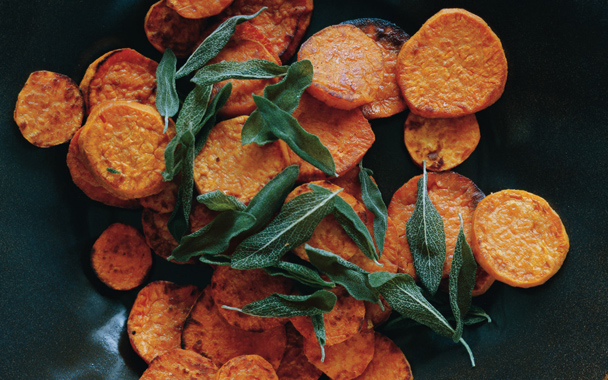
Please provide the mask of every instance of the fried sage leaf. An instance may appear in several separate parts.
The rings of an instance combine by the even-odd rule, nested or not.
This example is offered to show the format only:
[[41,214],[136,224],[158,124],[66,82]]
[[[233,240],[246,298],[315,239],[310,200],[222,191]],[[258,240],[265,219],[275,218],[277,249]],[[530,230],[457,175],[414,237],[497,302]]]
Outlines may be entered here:
[[442,218],[430,200],[427,189],[427,181],[428,175],[426,171],[426,165],[424,162],[423,169],[423,176],[418,180],[417,187],[417,198],[414,210],[410,218],[406,224],[406,233],[407,241],[412,253],[414,266],[416,273],[422,284],[429,293],[435,294],[437,290],[442,276],[443,266],[446,255],[446,248],[444,226]]
[[270,79],[276,77],[285,75],[287,73],[289,66],[282,66],[270,61],[259,59],[251,59],[243,62],[228,61],[224,61],[206,66],[200,69],[191,80],[198,85],[203,86],[217,83],[225,80],[234,79]]
[[370,210],[374,215],[374,221],[373,221],[375,241],[378,249],[378,256],[381,256],[383,250],[386,233],[388,226],[388,214],[386,205],[383,200],[382,195],[378,187],[371,177],[373,173],[369,169],[363,168],[361,161],[359,164],[360,170],[359,175],[359,179],[361,186],[361,194],[363,202],[369,211]]
[[332,310],[337,300],[337,296],[332,292],[325,290],[319,290],[310,295],[286,295],[275,293],[270,296],[258,301],[255,301],[240,308],[234,308],[223,305],[222,307],[226,309],[235,310],[251,315],[263,317],[289,317],[306,316],[321,315]]
[[235,197],[224,193],[220,190],[217,190],[200,195],[196,198],[198,202],[204,204],[208,208],[215,211],[225,211],[229,210],[238,211],[243,211],[248,207],[240,201]]
[[305,285],[318,288],[331,288],[335,287],[335,283],[323,280],[318,272],[304,265],[283,261],[278,261],[275,265],[263,268],[267,273],[273,276],[279,275],[293,279]]
[[177,114],[180,105],[176,87],[176,80],[175,76],[177,59],[174,53],[168,48],[166,48],[156,71],[156,84],[157,82],[155,105],[161,116],[164,116],[165,124],[163,134],[167,131],[169,123],[169,118]]

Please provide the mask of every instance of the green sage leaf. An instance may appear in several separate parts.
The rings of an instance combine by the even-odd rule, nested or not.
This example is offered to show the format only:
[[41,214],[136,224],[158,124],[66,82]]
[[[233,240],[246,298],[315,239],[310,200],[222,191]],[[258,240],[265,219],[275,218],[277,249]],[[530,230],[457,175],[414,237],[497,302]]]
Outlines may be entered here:
[[378,187],[371,177],[372,173],[370,169],[363,168],[361,161],[359,164],[360,169],[359,176],[359,180],[361,184],[361,194],[363,202],[369,211],[370,210],[374,215],[374,222],[373,220],[375,242],[378,248],[378,256],[381,256],[383,250],[387,227],[388,227],[388,214],[386,205],[383,200],[382,195]]
[[414,266],[417,274],[422,284],[432,295],[437,291],[442,276],[443,266],[446,255],[446,248],[444,226],[443,221],[440,215],[433,205],[428,195],[427,186],[427,178],[426,165],[424,162],[423,167],[423,175],[419,180],[417,184],[417,199],[414,211],[406,224],[406,235],[408,244],[412,253]]
[[207,253],[199,257],[199,261],[206,264],[212,265],[225,266],[229,266],[231,262],[231,257],[228,255],[212,253]]
[[336,176],[335,169],[335,164],[330,152],[321,142],[317,136],[308,132],[301,127],[296,119],[292,116],[267,99],[253,94],[253,98],[256,105],[258,113],[268,127],[274,135],[282,140],[300,157],[330,176]]
[[225,211],[229,210],[238,211],[243,211],[248,207],[240,201],[235,197],[230,195],[225,194],[220,190],[214,191],[199,195],[196,199],[200,203],[204,204],[208,208],[215,211]]
[[113,174],[121,174],[121,172],[115,169],[108,167],[107,166],[106,171]]
[[179,245],[173,251],[169,259],[184,262],[188,261],[192,257],[207,254],[220,254],[224,252],[228,249],[231,239],[248,230],[254,225],[256,220],[254,216],[246,212],[229,210],[221,213],[207,225],[192,234],[183,237]]
[[162,133],[166,133],[169,123],[169,118],[177,114],[179,110],[179,98],[177,93],[175,76],[177,59],[173,52],[168,48],[166,48],[156,71],[156,81],[157,83],[155,105],[161,116],[164,116],[165,123],[164,132]]
[[332,281],[343,286],[354,299],[368,301],[374,303],[380,302],[378,295],[378,291],[369,284],[368,277],[368,272],[333,253],[312,247],[306,244],[305,249],[311,264],[318,268],[321,272],[327,274]]
[[272,276],[281,275],[281,276],[293,279],[305,285],[320,288],[331,288],[335,287],[335,283],[323,280],[318,272],[304,265],[283,261],[278,261],[275,265],[263,268],[266,272]]
[[464,325],[471,325],[485,322],[489,323],[493,322],[492,321],[491,317],[480,307],[476,305],[472,304],[469,309],[464,319]]
[[232,267],[236,269],[248,269],[268,267],[274,265],[285,253],[309,240],[314,230],[321,220],[330,213],[334,206],[334,200],[339,192],[328,194],[309,193],[301,194],[285,204],[277,216],[266,228],[244,240],[237,248],[232,257]]
[[456,323],[455,333],[452,338],[457,343],[462,336],[464,318],[467,314],[472,302],[472,292],[475,285],[475,276],[477,265],[472,253],[471,249],[464,235],[462,217],[459,213],[460,223],[460,227],[454,252],[449,277],[449,292],[450,304]]
[[201,123],[200,122],[195,131],[196,137],[197,138],[195,151],[197,155],[201,151],[205,144],[211,130],[216,124],[218,114],[221,109],[226,103],[232,91],[232,83],[226,83],[211,100]]
[[[373,239],[368,230],[367,227],[359,217],[350,204],[343,199],[338,197],[335,202],[334,208],[331,212],[340,224],[346,233],[366,256],[375,262],[380,265],[377,260],[379,259]],[[328,194],[332,192],[330,190],[314,184],[310,184],[309,186],[314,192]]]
[[289,66],[282,66],[270,61],[261,59],[251,59],[243,62],[229,61],[224,61],[214,64],[202,67],[191,80],[193,82],[201,86],[211,85],[223,81],[231,79],[271,79],[279,76],[283,76],[287,73]]
[[179,243],[189,228],[189,217],[191,209],[194,189],[194,180],[193,176],[195,152],[194,151],[194,136],[191,127],[183,133],[182,140],[187,143],[183,145],[186,150],[181,166],[182,175],[178,191],[177,200],[173,211],[168,221],[167,226],[174,239]]
[[289,317],[306,316],[321,315],[332,310],[337,300],[337,296],[332,292],[325,290],[319,290],[310,295],[286,295],[275,293],[264,299],[247,304],[240,309],[231,307],[223,306],[222,308],[240,311],[247,314],[262,317]]
[[223,22],[220,26],[205,39],[192,54],[176,74],[177,79],[184,77],[201,68],[210,60],[216,56],[224,47],[234,32],[237,25],[254,18],[268,7],[263,7],[257,13],[250,15],[240,15],[232,17]]
[[321,353],[321,362],[324,362],[325,356],[325,351],[324,347],[326,343],[326,335],[325,331],[324,318],[323,314],[318,315],[314,315],[310,317],[316,337],[320,345]]
[[[312,63],[308,60],[301,60],[290,65],[286,75],[279,83],[265,87],[263,96],[284,111],[291,115],[297,107],[303,93],[312,83],[313,71]],[[243,145],[249,144],[254,142],[261,145],[277,140],[279,138],[273,134],[271,129],[257,110],[254,110],[243,127],[241,135]]]

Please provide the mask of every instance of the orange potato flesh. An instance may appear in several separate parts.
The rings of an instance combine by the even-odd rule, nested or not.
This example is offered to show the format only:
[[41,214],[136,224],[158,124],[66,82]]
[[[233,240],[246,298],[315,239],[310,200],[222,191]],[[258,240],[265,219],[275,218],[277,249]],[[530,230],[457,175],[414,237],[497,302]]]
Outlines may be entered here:
[[234,358],[225,363],[219,370],[217,374],[216,380],[279,380],[279,379],[272,365],[263,358],[257,355],[243,355]]
[[530,287],[543,284],[557,272],[565,260],[569,247],[569,239],[559,216],[543,198],[522,190],[504,190],[490,195],[480,202],[475,211],[473,222],[473,251],[478,262],[486,272],[500,281],[512,286],[521,287]]
[[83,97],[76,83],[65,75],[47,71],[37,71],[31,73],[19,94],[13,116],[24,138],[34,145],[40,147],[47,147],[59,145],[69,141],[76,132],[81,127],[84,115],[84,102]]
[[388,338],[376,332],[374,342],[374,354],[373,358],[365,370],[356,380],[412,380],[413,378],[411,367],[400,348],[392,341]]
[[322,375],[321,371],[309,362],[303,351],[303,338],[291,323],[285,324],[287,335],[287,343],[284,356],[283,357],[277,372],[279,379],[284,380],[317,380]]
[[98,278],[109,287],[116,290],[129,290],[142,285],[150,270],[152,263],[152,258],[150,250],[140,232],[131,226],[120,223],[114,223],[107,228],[94,243],[91,254],[91,264]]
[[227,6],[231,4],[233,0],[167,0],[167,6],[173,9],[183,17],[193,19],[200,19],[216,15],[223,11]]
[[419,31],[404,44],[398,56],[398,81],[410,111],[421,116],[431,118],[442,118],[457,117],[475,113],[491,105],[502,95],[507,77],[507,63],[500,40],[481,18],[463,9],[443,9],[426,21]]
[[149,367],[144,372],[140,380],[190,380],[194,379],[201,380],[215,380],[218,369],[216,365],[210,360],[190,350],[174,349],[159,356],[151,362]]
[[156,281],[147,285],[139,292],[130,312],[127,322],[127,332],[132,346],[139,356],[148,363],[158,356],[171,350],[180,348],[181,334],[185,320],[199,295],[200,291],[193,285],[182,286],[166,281]]

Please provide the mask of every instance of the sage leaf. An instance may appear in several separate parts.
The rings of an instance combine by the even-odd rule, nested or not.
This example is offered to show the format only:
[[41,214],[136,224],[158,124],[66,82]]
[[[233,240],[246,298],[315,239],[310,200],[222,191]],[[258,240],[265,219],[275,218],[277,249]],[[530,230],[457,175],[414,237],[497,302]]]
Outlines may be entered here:
[[406,224],[406,237],[413,257],[413,261],[416,273],[422,284],[431,294],[435,294],[437,290],[442,276],[443,266],[446,255],[446,248],[444,226],[443,221],[440,215],[433,205],[428,195],[427,186],[427,181],[426,162],[423,165],[423,176],[418,180],[417,187],[417,198],[414,210],[410,218]]
[[325,290],[319,290],[310,295],[286,295],[275,293],[261,300],[253,302],[244,306],[240,309],[223,305],[222,307],[226,309],[236,310],[250,315],[262,317],[289,317],[306,316],[321,315],[332,310],[337,300],[337,296],[332,292]]
[[465,325],[471,325],[484,322],[491,323],[492,321],[491,317],[480,307],[476,305],[472,304],[469,309],[463,321]]
[[[338,197],[335,202],[334,209],[332,210],[332,214],[340,224],[346,233],[366,256],[378,264],[378,256],[373,239],[368,230],[367,227],[359,217],[350,204],[340,197]],[[330,190],[314,184],[310,184],[309,186],[314,192],[328,194],[332,192]]]
[[319,169],[329,176],[336,176],[335,169],[335,164],[330,152],[321,142],[317,136],[308,132],[301,127],[296,119],[292,116],[267,99],[253,94],[253,98],[256,105],[259,116],[265,123],[274,135],[282,140],[301,158]]
[[285,204],[277,216],[268,226],[258,233],[244,240],[236,249],[232,257],[232,268],[237,269],[248,269],[268,267],[275,264],[285,253],[309,240],[314,230],[321,220],[330,213],[334,206],[334,201],[339,191],[328,195],[324,194],[310,193],[301,194]]
[[[312,63],[308,60],[304,60],[296,62],[289,66],[286,76],[277,84],[266,86],[262,95],[281,109],[291,115],[297,107],[303,93],[312,83],[313,71]],[[254,110],[243,127],[241,135],[243,145],[249,144],[254,142],[261,145],[277,140],[271,129],[257,110]]]
[[257,13],[250,15],[240,15],[229,18],[225,21],[201,43],[188,59],[184,65],[177,71],[176,76],[177,79],[184,77],[201,68],[210,60],[216,56],[224,47],[234,32],[237,25],[254,18],[268,7],[263,7]]
[[378,291],[369,284],[368,277],[368,272],[333,253],[312,247],[306,244],[305,250],[311,263],[322,272],[329,276],[332,281],[343,286],[354,299],[368,301],[374,303],[379,303]]
[[197,155],[201,151],[205,144],[211,130],[216,124],[218,114],[221,109],[226,103],[232,91],[232,83],[226,83],[211,100],[201,123],[197,127],[195,131],[197,139],[195,151]]
[[446,319],[423,295],[421,290],[416,284],[412,277],[406,274],[394,274],[386,272],[376,272],[369,274],[368,278],[371,286],[377,289],[391,307],[402,315],[427,326],[440,335],[451,338],[454,333],[454,329]]
[[229,266],[231,262],[231,257],[228,255],[212,253],[207,253],[199,257],[199,261],[206,264],[212,265],[225,266]]
[[172,252],[171,259],[181,262],[186,262],[192,257],[207,254],[220,254],[224,252],[228,249],[231,239],[248,230],[256,221],[255,217],[246,212],[229,210],[221,213],[217,216],[208,224],[194,233],[183,237],[179,245]]
[[225,211],[229,210],[238,211],[243,211],[248,207],[240,201],[235,197],[230,195],[225,194],[220,190],[214,191],[199,195],[196,199],[200,203],[204,204],[208,208],[215,211]]
[[321,353],[321,362],[324,362],[325,356],[325,351],[324,347],[326,343],[326,335],[325,331],[324,318],[323,314],[318,315],[314,315],[310,317],[316,337],[320,345]]
[[121,172],[113,168],[108,167],[107,166],[106,171],[113,174],[119,174],[120,176]]
[[182,175],[178,191],[177,200],[173,211],[167,223],[167,227],[174,238],[179,243],[189,228],[189,217],[191,209],[194,187],[194,180],[193,176],[195,152],[194,151],[194,136],[191,127],[183,133],[182,140],[187,143],[183,145],[186,150],[181,170]]
[[381,193],[378,187],[371,177],[372,173],[370,169],[363,168],[361,161],[359,164],[360,170],[359,175],[359,179],[361,186],[361,194],[364,205],[374,214],[374,219],[373,223],[375,240],[378,251],[378,256],[380,257],[383,250],[386,233],[388,226],[388,214],[386,205],[383,200]]
[[175,78],[177,58],[170,48],[166,48],[156,71],[156,84],[157,82],[155,105],[161,116],[164,116],[165,124],[163,133],[166,133],[169,123],[169,117],[173,117],[179,110],[179,105],[180,105],[176,87],[176,78]]
[[285,199],[293,188],[299,174],[299,165],[291,165],[283,170],[266,184],[252,199],[245,210],[256,217],[256,223],[251,230],[256,231],[266,225],[279,210],[284,203]]
[[460,223],[460,227],[454,251],[449,277],[449,292],[450,304],[456,323],[455,333],[452,338],[457,343],[462,336],[464,318],[468,312],[472,301],[472,292],[475,285],[475,276],[477,265],[472,253],[471,249],[464,235],[462,217],[459,213]]
[[318,272],[304,265],[283,261],[278,261],[275,265],[263,268],[269,275],[273,276],[280,275],[284,277],[290,278],[308,286],[320,288],[331,288],[335,287],[335,283],[323,280]]
[[243,62],[229,61],[224,61],[206,66],[202,67],[191,80],[193,82],[201,86],[211,85],[223,81],[231,79],[271,79],[279,76],[283,76],[287,73],[289,66],[282,66],[270,61],[261,59],[251,59]]

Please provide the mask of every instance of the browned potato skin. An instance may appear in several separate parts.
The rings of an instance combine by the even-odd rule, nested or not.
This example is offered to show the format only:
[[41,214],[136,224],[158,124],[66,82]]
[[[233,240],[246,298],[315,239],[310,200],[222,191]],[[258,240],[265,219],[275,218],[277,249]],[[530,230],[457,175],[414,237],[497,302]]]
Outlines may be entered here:
[[279,380],[279,379],[272,365],[259,355],[243,355],[234,358],[225,363],[220,369],[217,374],[216,380]]
[[304,341],[301,335],[291,323],[285,324],[287,335],[287,343],[284,356],[278,369],[277,374],[281,380],[317,380],[322,375],[322,371],[309,362],[303,351],[303,345]]
[[201,380],[215,380],[218,369],[216,365],[210,360],[192,351],[178,348],[167,352],[155,358],[139,380],[190,380],[194,379]]

